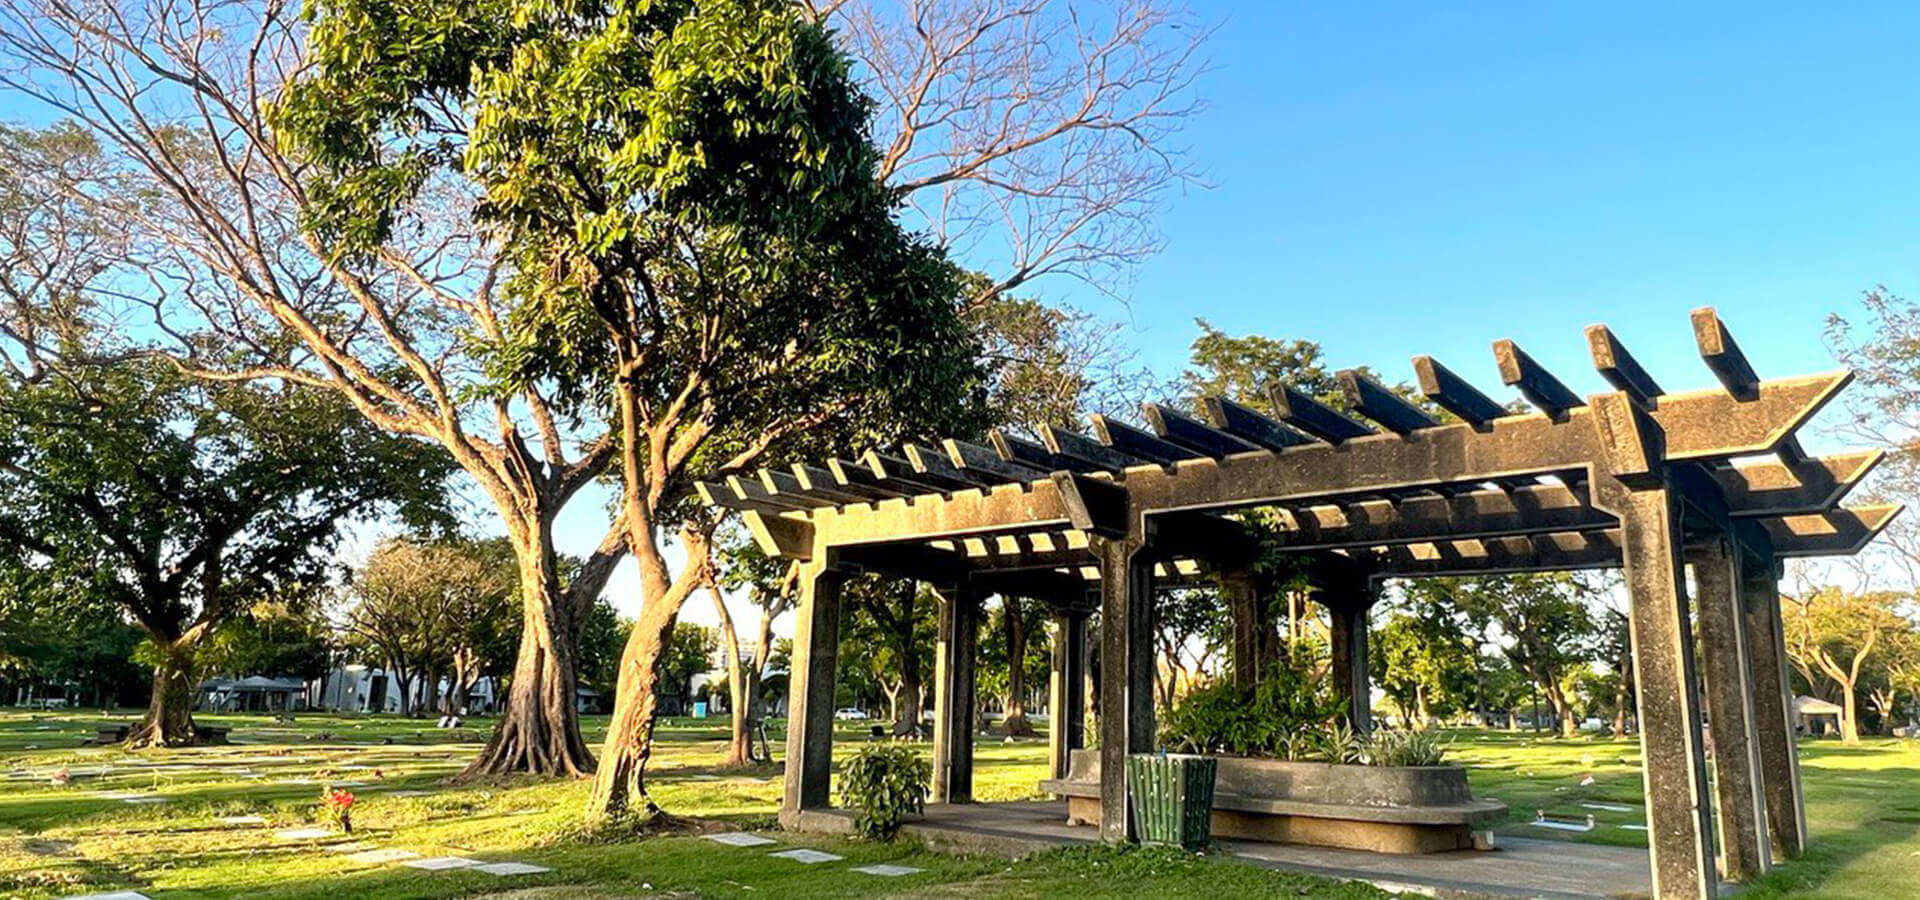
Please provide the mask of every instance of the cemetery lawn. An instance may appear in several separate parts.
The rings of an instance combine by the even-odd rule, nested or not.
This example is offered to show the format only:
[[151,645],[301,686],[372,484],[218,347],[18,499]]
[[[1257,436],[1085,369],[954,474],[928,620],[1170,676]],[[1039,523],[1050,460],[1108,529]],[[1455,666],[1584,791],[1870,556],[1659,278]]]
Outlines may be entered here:
[[[1072,850],[1018,862],[927,853],[906,841],[885,845],[780,833],[773,825],[780,789],[778,770],[720,771],[725,721],[672,720],[662,730],[654,766],[655,797],[668,811],[771,837],[775,846],[730,848],[701,837],[589,833],[577,823],[588,785],[527,779],[452,788],[445,783],[474,753],[490,721],[453,731],[433,729],[431,720],[301,714],[289,725],[261,716],[205,716],[204,721],[233,727],[233,746],[138,753],[80,745],[106,717],[93,712],[0,712],[0,898],[38,899],[137,889],[153,898],[583,898],[643,897],[1086,896],[1196,897],[1276,895],[1330,899],[1388,897],[1379,890],[1166,851]],[[1900,895],[1920,879],[1920,745],[1879,739],[1851,749],[1826,740],[1802,746],[1814,849],[1741,894],[1745,897],[1880,897]],[[1522,733],[1461,732],[1454,735],[1453,757],[1469,766],[1475,794],[1504,799],[1514,810],[1501,834],[1641,846],[1645,835],[1619,826],[1643,823],[1637,743],[1580,738],[1561,742]],[[1029,799],[1044,771],[1045,741],[981,739],[975,791],[981,800]],[[373,850],[538,865],[550,872],[498,876],[474,870],[427,871],[328,850],[347,839]],[[356,793],[353,837],[301,835],[320,826],[316,797],[328,781]],[[1531,827],[1536,809],[1568,821],[1596,817],[1590,833]],[[846,860],[810,865],[767,855],[794,847],[826,851]],[[887,878],[849,871],[875,862],[914,867],[918,874]],[[844,726],[840,740],[849,745],[864,739],[858,723]],[[58,788],[46,776],[64,765],[73,781]],[[588,738],[597,746],[605,719],[588,718]]]

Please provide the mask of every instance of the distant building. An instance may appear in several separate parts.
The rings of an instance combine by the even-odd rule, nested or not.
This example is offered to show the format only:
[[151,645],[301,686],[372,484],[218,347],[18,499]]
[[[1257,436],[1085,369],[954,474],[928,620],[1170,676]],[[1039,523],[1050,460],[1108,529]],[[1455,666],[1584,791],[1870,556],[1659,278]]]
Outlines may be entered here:
[[224,678],[209,679],[201,685],[196,705],[198,709],[215,712],[274,712],[303,711],[309,708],[308,702],[307,683],[297,678],[277,678],[256,675],[238,679]]

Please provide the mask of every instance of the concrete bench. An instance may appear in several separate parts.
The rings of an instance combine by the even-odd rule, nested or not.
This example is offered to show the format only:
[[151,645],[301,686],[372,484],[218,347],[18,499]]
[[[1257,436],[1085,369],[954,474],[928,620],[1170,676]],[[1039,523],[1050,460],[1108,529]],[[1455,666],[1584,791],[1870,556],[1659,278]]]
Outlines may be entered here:
[[[1472,799],[1462,766],[1380,767],[1228,757],[1220,757],[1211,820],[1215,837],[1404,853],[1424,853],[1473,848],[1474,827],[1505,819],[1507,806],[1497,801]],[[1070,824],[1096,823],[1100,815],[1100,756],[1098,750],[1075,750],[1067,778],[1042,780],[1040,789],[1067,799]]]

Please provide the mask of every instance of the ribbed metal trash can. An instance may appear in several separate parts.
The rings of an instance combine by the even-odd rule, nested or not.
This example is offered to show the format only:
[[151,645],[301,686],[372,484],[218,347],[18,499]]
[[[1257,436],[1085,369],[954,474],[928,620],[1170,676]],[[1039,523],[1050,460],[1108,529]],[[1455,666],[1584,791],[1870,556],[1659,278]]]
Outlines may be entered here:
[[1211,757],[1181,754],[1137,754],[1128,757],[1126,775],[1131,796],[1135,827],[1143,843],[1178,846],[1190,850],[1202,849],[1209,843],[1211,806],[1218,761]]

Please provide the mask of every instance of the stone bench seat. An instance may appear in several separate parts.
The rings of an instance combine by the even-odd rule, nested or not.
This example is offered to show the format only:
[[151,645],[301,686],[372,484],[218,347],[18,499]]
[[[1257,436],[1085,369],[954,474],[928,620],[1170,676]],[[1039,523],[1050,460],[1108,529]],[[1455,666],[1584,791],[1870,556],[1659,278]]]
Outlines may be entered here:
[[[1213,832],[1216,836],[1403,853],[1419,853],[1472,848],[1474,828],[1505,819],[1508,806],[1496,800],[1471,798],[1462,767],[1452,766],[1395,768],[1221,757],[1213,802]],[[1100,811],[1100,764],[1097,750],[1075,750],[1067,778],[1042,780],[1040,789],[1068,800],[1069,822],[1098,822]]]

